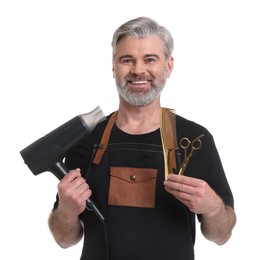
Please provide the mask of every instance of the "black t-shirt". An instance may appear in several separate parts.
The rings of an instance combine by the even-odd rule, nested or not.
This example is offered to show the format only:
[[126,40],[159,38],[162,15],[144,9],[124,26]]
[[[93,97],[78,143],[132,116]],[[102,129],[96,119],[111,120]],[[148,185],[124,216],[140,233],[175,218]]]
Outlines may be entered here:
[[[91,163],[100,141],[107,122],[106,120],[97,126],[88,138],[67,155],[65,163],[69,169],[80,168],[92,191],[92,199],[105,218],[105,222],[103,224],[92,211],[87,210],[81,215],[85,228],[84,243],[81,260],[106,260],[107,247],[109,251],[109,260],[138,260],[142,259],[155,260],[165,259],[182,260],[194,260],[195,226],[195,215],[184,205],[164,190],[164,171],[163,152],[159,129],[150,133],[137,135],[128,134],[122,131],[115,125],[112,129],[107,149],[99,165],[95,165]],[[191,140],[204,133],[201,149],[195,152],[190,159],[185,175],[205,180],[223,200],[226,204],[233,207],[233,197],[224,172],[212,135],[203,127],[191,121],[185,119],[177,115],[177,137],[179,141],[183,136]],[[183,151],[180,147],[179,151],[183,158]],[[55,207],[59,204],[57,200]]]

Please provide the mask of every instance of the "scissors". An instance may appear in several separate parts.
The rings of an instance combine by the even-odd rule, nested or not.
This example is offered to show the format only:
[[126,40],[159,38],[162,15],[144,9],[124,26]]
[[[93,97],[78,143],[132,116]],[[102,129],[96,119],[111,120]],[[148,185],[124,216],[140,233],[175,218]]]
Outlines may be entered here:
[[[184,150],[184,159],[182,163],[182,165],[179,171],[178,175],[183,175],[185,171],[187,166],[190,159],[190,158],[195,150],[199,150],[201,148],[202,144],[201,140],[200,139],[205,135],[203,134],[199,136],[192,141],[191,142],[188,138],[184,137],[180,140],[180,145]],[[188,151],[189,149],[190,147],[190,152]]]

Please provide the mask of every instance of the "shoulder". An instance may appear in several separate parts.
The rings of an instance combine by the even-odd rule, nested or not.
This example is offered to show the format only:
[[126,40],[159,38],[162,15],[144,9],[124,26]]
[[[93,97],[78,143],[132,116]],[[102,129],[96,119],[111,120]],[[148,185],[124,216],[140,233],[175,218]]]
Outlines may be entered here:
[[176,115],[176,122],[178,130],[179,131],[185,133],[194,132],[194,133],[202,131],[202,132],[211,134],[210,133],[206,127],[196,122],[183,117],[179,115]]
[[210,143],[213,142],[213,137],[209,130],[204,126],[196,122],[183,117],[179,115],[176,115],[176,124],[177,136],[178,140],[179,140],[184,137],[186,137],[191,140],[192,140],[201,135],[204,134],[206,142]]

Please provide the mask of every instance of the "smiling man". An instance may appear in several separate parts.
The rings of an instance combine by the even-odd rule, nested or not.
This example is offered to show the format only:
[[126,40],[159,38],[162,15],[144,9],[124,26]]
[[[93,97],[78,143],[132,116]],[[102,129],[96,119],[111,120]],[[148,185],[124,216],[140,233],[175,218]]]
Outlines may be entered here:
[[[169,31],[152,19],[145,17],[140,17],[124,23],[114,33],[112,42],[113,54],[113,73],[119,96],[119,108],[96,127],[88,138],[67,155],[65,162],[70,171],[58,184],[58,195],[49,219],[49,226],[57,243],[64,248],[74,245],[84,238],[81,260],[140,260],[144,259],[153,260],[194,260],[194,252],[196,219],[200,222],[201,230],[204,236],[215,243],[221,245],[227,242],[230,237],[236,221],[233,196],[212,136],[208,130],[202,126],[176,114],[176,128],[178,141],[185,137],[192,141],[198,136],[203,135],[201,149],[192,156],[184,175],[179,175],[171,171],[165,180],[164,157],[160,130],[161,124],[161,109],[160,96],[173,69],[173,40]],[[91,197],[104,217],[104,221],[100,220],[86,205],[86,200]],[[183,155],[182,147],[178,153]]]

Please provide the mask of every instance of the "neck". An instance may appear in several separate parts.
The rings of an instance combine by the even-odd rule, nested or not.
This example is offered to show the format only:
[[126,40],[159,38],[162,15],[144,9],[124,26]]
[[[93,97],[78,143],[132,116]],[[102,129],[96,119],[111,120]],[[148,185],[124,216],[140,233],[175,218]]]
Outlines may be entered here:
[[147,106],[138,107],[132,106],[128,103],[124,104],[120,102],[117,119],[116,123],[119,128],[125,132],[129,133],[130,134],[142,134],[151,132],[159,128],[160,126],[160,101],[158,100],[154,102]]

